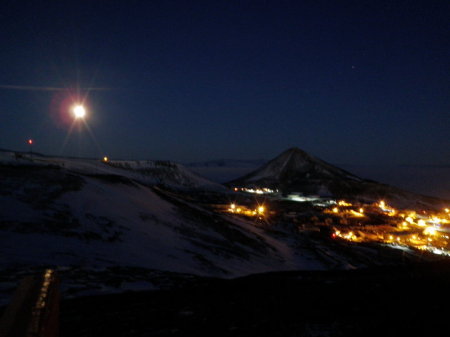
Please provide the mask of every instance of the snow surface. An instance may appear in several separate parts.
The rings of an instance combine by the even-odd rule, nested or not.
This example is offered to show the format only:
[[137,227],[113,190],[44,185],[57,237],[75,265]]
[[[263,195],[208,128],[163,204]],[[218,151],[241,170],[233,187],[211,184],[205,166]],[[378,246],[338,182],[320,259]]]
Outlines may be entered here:
[[[312,244],[310,238],[296,230],[279,228],[267,230],[237,216],[221,214],[189,201],[188,195],[199,189],[204,193],[216,193],[224,191],[224,187],[197,176],[178,164],[154,161],[116,161],[106,164],[95,160],[23,155],[19,158],[12,152],[0,151],[0,268],[5,271],[5,275],[0,274],[0,304],[3,290],[10,291],[24,271],[55,266],[66,276],[62,287],[78,294],[89,294],[93,292],[111,292],[110,279],[123,278],[114,289],[152,289],[168,282],[164,273],[176,273],[215,277],[234,277],[263,272],[289,270],[319,270],[333,268],[354,268],[362,265],[319,243]],[[170,191],[154,185],[170,186]]]
[[[330,267],[323,259],[318,259],[310,248],[303,250],[296,247],[293,240],[288,240],[271,235],[263,229],[244,219],[217,213],[177,197],[177,192],[170,193],[149,185],[147,180],[136,171],[137,167],[153,167],[154,163],[136,163],[125,168],[102,164],[92,160],[39,157],[17,159],[9,154],[2,153],[0,169],[0,268],[10,274],[20,274],[29,269],[53,266],[64,269],[83,268],[93,275],[108,268],[144,268],[152,270],[218,277],[234,277],[263,272],[299,269],[325,269]],[[142,288],[148,283],[151,290],[155,286],[147,279],[131,278],[122,285],[123,289]],[[93,289],[77,280],[65,280],[65,288],[77,289],[81,293],[89,293]],[[204,180],[194,180],[202,185]],[[85,276],[83,282],[91,282]]]

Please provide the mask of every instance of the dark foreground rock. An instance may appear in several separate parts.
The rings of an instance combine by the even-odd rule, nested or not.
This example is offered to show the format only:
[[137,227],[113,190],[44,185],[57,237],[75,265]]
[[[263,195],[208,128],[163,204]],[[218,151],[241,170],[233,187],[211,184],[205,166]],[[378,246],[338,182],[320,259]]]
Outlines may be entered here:
[[78,298],[63,301],[61,308],[61,337],[114,336],[437,336],[446,335],[448,330],[450,269],[450,262],[435,262],[400,267],[381,267],[350,271],[298,272],[285,272],[262,274],[231,280],[210,279],[176,289]]

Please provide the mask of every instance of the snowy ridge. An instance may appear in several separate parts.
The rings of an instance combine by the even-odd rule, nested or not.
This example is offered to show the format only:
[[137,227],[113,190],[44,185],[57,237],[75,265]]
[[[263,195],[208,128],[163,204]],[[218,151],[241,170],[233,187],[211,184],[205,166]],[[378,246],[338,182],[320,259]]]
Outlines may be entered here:
[[180,164],[168,161],[153,161],[149,160],[143,161],[111,161],[105,162],[93,159],[66,158],[60,157],[51,157],[26,153],[18,153],[10,151],[0,151],[0,164],[5,164],[18,166],[23,165],[31,165],[42,166],[51,165],[70,170],[77,173],[97,175],[116,175],[128,178],[146,184],[155,185],[159,184],[176,188],[200,189],[215,190],[224,190],[223,186],[219,184],[202,177]]
[[215,190],[221,190],[225,189],[222,185],[212,182],[196,174],[180,164],[168,161],[111,161],[107,163],[107,165],[120,169],[136,173],[139,175],[134,175],[134,178],[143,182],[155,184],[161,184],[173,187],[178,187],[202,189]]

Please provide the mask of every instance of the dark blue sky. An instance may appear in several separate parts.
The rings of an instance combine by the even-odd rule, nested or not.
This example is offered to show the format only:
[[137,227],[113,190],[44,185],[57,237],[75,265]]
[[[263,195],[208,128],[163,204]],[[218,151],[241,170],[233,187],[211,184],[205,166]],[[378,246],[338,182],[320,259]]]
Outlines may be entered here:
[[[21,1],[2,1],[0,7],[0,148],[26,150],[26,138],[35,138],[35,150],[43,153],[90,156],[107,155],[114,158],[192,161],[221,158],[251,159],[272,157],[289,147],[297,146],[329,162],[356,164],[450,164],[450,1],[213,1],[34,1],[31,5]],[[77,88],[97,87],[109,90],[81,90],[80,95],[88,94],[89,124],[93,137],[85,130],[75,128],[64,144],[70,125],[61,114],[68,114],[68,102],[75,94]],[[47,88],[73,88],[66,91],[38,90]]]

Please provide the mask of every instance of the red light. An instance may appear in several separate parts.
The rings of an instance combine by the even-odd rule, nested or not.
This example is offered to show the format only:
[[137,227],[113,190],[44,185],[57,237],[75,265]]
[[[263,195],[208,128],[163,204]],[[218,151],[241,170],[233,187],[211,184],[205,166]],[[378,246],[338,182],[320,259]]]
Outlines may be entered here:
[[32,145],[33,144],[33,140],[31,139],[29,139],[28,142],[29,145]]
[[331,235],[333,239],[336,238],[336,234],[335,233],[331,233],[333,234]]

